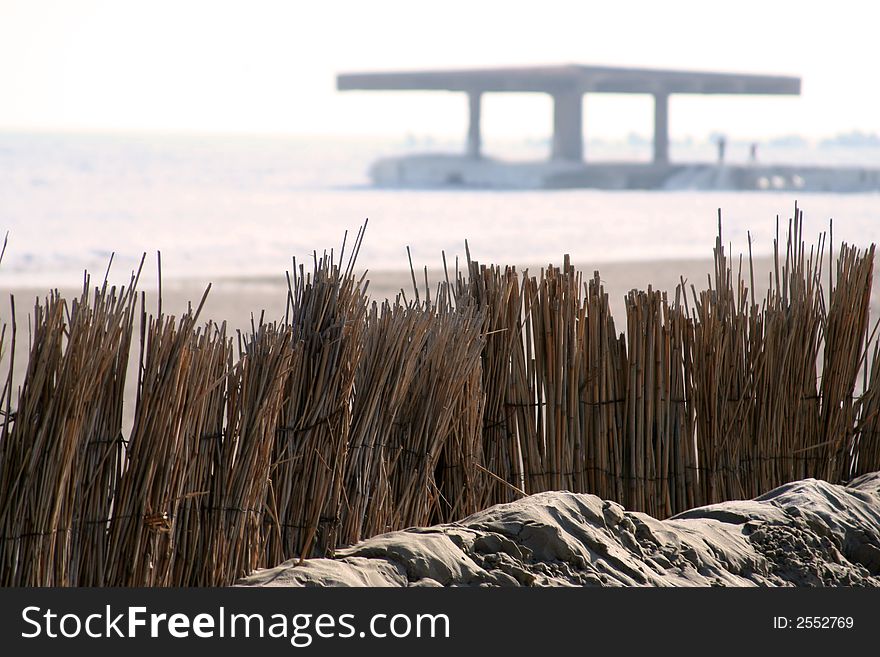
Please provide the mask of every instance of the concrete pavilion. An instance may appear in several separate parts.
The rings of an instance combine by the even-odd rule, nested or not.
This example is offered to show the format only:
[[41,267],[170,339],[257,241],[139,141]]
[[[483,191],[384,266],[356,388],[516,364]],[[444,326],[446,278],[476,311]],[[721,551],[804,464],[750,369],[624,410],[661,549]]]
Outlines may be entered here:
[[[801,78],[788,76],[573,65],[446,70],[344,73],[337,75],[338,90],[443,91],[467,94],[469,110],[466,152],[460,156],[429,154],[389,158],[375,162],[370,172],[375,183],[387,186],[444,186],[536,188],[563,187],[593,187],[619,189],[691,188],[700,189],[815,189],[843,191],[880,188],[880,172],[860,168],[796,167],[714,163],[671,163],[669,156],[669,99],[672,94],[751,95],[800,95]],[[650,94],[654,100],[653,160],[648,163],[596,163],[585,161],[583,149],[583,95],[595,93]],[[546,93],[553,98],[553,131],[550,161],[526,163],[506,162],[484,157],[481,152],[481,104],[483,93]]]

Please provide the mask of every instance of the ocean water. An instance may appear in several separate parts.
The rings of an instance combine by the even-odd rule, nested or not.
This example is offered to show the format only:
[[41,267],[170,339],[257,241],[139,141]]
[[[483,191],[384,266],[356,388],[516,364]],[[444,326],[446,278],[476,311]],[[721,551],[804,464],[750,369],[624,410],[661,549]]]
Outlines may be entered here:
[[[9,233],[9,243],[0,271],[0,286],[75,286],[81,282],[84,269],[102,277],[112,252],[115,256],[111,279],[123,281],[145,252],[151,265],[161,250],[163,279],[204,281],[231,278],[283,277],[293,258],[306,259],[316,250],[339,248],[346,230],[352,234],[369,217],[369,226],[358,264],[372,270],[407,269],[406,247],[410,245],[415,266],[439,267],[443,251],[450,261],[463,255],[465,239],[478,260],[523,265],[559,262],[567,252],[578,262],[628,261],[709,257],[714,242],[718,208],[722,210],[725,239],[735,252],[747,250],[747,233],[752,233],[755,254],[770,254],[778,215],[784,228],[796,201],[805,213],[805,236],[812,238],[834,221],[834,240],[865,244],[880,241],[880,195],[771,192],[713,192],[390,190],[370,188],[366,170],[378,156],[411,151],[458,148],[455,143],[426,144],[411,140],[357,140],[266,137],[46,134],[0,134],[0,231]],[[879,164],[880,149],[864,148],[760,151],[769,160]],[[647,147],[630,149],[598,144],[588,150],[589,156],[605,158],[647,157]],[[712,159],[712,148],[673,149],[673,158]],[[510,157],[535,155],[544,145],[532,143],[510,146]],[[731,147],[730,158],[746,157]]]

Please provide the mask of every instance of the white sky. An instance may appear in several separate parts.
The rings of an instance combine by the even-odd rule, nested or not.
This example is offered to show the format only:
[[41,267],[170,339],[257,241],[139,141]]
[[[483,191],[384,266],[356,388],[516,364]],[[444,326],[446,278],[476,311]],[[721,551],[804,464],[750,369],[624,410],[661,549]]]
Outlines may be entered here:
[[[841,0],[834,2],[746,0],[731,2],[501,0],[389,1],[219,0],[0,0],[0,129],[133,130],[360,135],[463,135],[467,103],[462,95],[439,92],[335,92],[335,73],[342,71],[574,63],[801,75],[802,97],[672,97],[671,137],[704,136],[713,131],[753,138],[795,133],[818,137],[854,130],[880,133],[880,77],[877,72],[880,2]],[[484,101],[484,132],[487,136],[530,137],[549,135],[551,103],[542,95],[488,95]],[[588,136],[615,138],[634,132],[651,135],[651,101],[648,97],[588,95],[584,104]]]

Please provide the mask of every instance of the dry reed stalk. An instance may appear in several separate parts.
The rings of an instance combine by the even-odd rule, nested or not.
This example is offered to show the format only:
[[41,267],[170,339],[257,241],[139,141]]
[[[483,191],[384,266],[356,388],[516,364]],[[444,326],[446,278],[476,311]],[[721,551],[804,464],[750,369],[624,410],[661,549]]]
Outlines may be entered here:
[[[6,324],[4,323],[0,332],[0,360],[1,362],[5,354],[6,344]],[[0,250],[0,265],[2,265],[3,258],[8,244],[8,230],[5,235],[2,247]],[[11,386],[11,370],[10,372],[10,378],[8,378],[7,383]],[[5,398],[5,394],[1,396]]]
[[460,391],[453,399],[452,422],[448,439],[444,442],[434,476],[438,498],[438,504],[432,517],[428,519],[429,524],[451,522],[470,515],[486,507],[488,480],[483,471],[483,421],[484,398],[482,383],[482,372],[478,364],[462,374],[463,381]]
[[580,401],[585,416],[582,424],[587,448],[587,470],[588,480],[585,492],[592,492],[605,498],[623,500],[625,494],[624,459],[627,365],[627,344],[623,334],[618,335],[610,311],[607,294],[604,290],[598,270],[586,285],[586,323],[583,353],[585,377],[580,389]]
[[386,302],[379,306],[373,303],[367,316],[363,339],[363,353],[357,369],[351,431],[344,480],[344,505],[340,543],[351,544],[371,535],[390,530],[393,513],[389,474],[390,447],[389,440],[399,413],[418,373],[418,355],[423,349],[428,333],[417,329],[423,314]]
[[482,313],[485,344],[481,360],[483,398],[483,410],[482,465],[495,476],[484,478],[483,506],[511,501],[515,496],[514,488],[523,487],[521,440],[534,434],[534,403],[528,388],[524,364],[522,287],[516,269],[511,267],[484,266],[468,259],[468,277],[458,277],[456,289],[456,305],[460,308],[471,307]]
[[[106,582],[105,570],[110,558],[108,542],[108,524],[123,463],[124,447],[122,423],[126,373],[128,366],[136,303],[135,278],[129,287],[119,291],[103,289],[95,295],[93,320],[104,317],[105,347],[94,347],[106,351],[109,357],[106,368],[96,381],[98,387],[90,418],[86,425],[86,439],[79,454],[74,506],[78,513],[72,535],[72,582],[79,586],[100,586]],[[74,305],[71,312],[75,313],[80,310]]]
[[186,586],[221,584],[231,580],[224,574],[216,575],[211,555],[214,549],[212,542],[212,523],[222,504],[216,500],[215,478],[223,477],[224,468],[221,464],[223,441],[225,437],[224,419],[226,414],[228,369],[231,359],[231,344],[226,335],[226,325],[215,326],[210,323],[193,337],[193,348],[198,355],[196,360],[199,370],[193,377],[194,383],[188,405],[192,410],[186,414],[190,425],[182,430],[186,442],[182,466],[185,470],[179,499],[175,500],[171,539],[172,560],[167,573],[169,585]]
[[355,281],[352,270],[363,235],[361,228],[347,268],[343,271],[330,254],[315,260],[313,275],[295,264],[289,292],[289,312],[294,355],[274,451],[270,505],[279,524],[275,532],[277,538],[267,546],[269,562],[277,563],[291,557],[327,553],[336,546],[342,503],[341,497],[345,463],[349,440],[355,375],[362,354],[366,293],[361,282]]
[[35,307],[30,357],[14,418],[7,413],[0,453],[0,578],[4,585],[70,586],[100,578],[101,565],[96,562],[104,553],[104,532],[110,493],[105,487],[114,484],[121,416],[120,368],[123,373],[132,321],[136,275],[132,276],[132,288],[97,288],[91,301],[87,276],[80,299],[73,302],[68,313],[66,304],[55,291]]
[[857,408],[858,423],[855,432],[855,447],[853,457],[853,477],[880,470],[880,343],[874,342],[873,354],[871,359],[870,374],[864,393],[860,399]]
[[693,375],[694,324],[689,315],[683,281],[676,291],[675,301],[668,318],[666,330],[670,340],[669,365],[669,401],[670,405],[669,425],[671,449],[671,480],[669,484],[672,508],[671,513],[677,513],[695,507],[698,491],[699,456],[697,446]]
[[670,330],[670,314],[665,293],[655,292],[649,287],[647,292],[631,291],[627,298],[627,322],[629,357],[629,373],[626,399],[627,437],[625,448],[624,469],[629,491],[626,501],[628,507],[659,517],[670,515],[673,511],[672,498],[673,487],[670,473],[672,469],[673,436],[672,425],[677,416],[678,407],[672,389],[672,370],[680,368],[681,364],[672,360],[672,339],[678,335]]
[[[211,368],[212,352],[198,349],[202,331],[197,326],[198,317],[208,293],[207,289],[196,312],[190,310],[178,319],[161,314],[161,300],[159,315],[147,317],[146,309],[142,309],[141,360],[139,375],[139,391],[132,434],[127,447],[125,468],[117,488],[109,534],[107,584],[119,586],[169,585],[174,555],[174,525],[178,508],[186,497],[187,467],[204,430],[204,417],[200,407],[208,393],[219,384]],[[119,555],[130,555],[122,560]]]
[[811,469],[806,466],[813,457],[809,448],[816,443],[818,435],[817,359],[820,348],[824,309],[820,277],[822,247],[807,256],[802,236],[802,218],[796,208],[794,217],[789,225],[784,262],[780,256],[778,236],[774,243],[774,270],[765,302],[760,309],[753,302],[751,316],[752,355],[754,374],[755,404],[751,446],[751,468],[744,479],[746,495],[753,496],[783,483],[807,476]]
[[438,502],[428,522],[451,522],[485,508],[489,493],[488,477],[485,476],[483,447],[485,432],[484,412],[486,397],[483,387],[483,357],[486,352],[485,311],[472,307],[454,306],[453,299],[456,295],[447,279],[446,283],[439,285],[436,304],[441,313],[451,314],[465,325],[461,338],[475,341],[464,360],[450,365],[459,367],[459,381],[452,389],[453,396],[449,401],[453,407],[449,436],[443,443],[434,476]]
[[[411,305],[407,311],[419,314],[414,337],[424,341],[422,349],[416,354],[417,364],[413,384],[408,390],[388,438],[388,473],[392,513],[388,526],[395,529],[427,523],[433,514],[443,514],[435,474],[445,443],[455,440],[455,423],[453,414],[474,401],[474,371],[478,372],[483,344],[481,336],[482,316],[469,310],[438,312],[427,303],[423,306]],[[463,450],[460,445],[456,450],[460,455]]]
[[817,445],[818,459],[814,476],[835,482],[849,479],[852,454],[854,450],[855,424],[854,394],[862,362],[869,325],[868,317],[873,273],[874,245],[864,251],[843,243],[836,261],[836,284],[830,291],[830,300],[824,333],[825,344],[821,388],[821,443]]
[[226,586],[257,568],[276,563],[267,561],[267,544],[279,541],[277,511],[266,503],[270,490],[277,431],[288,383],[288,376],[295,366],[290,327],[260,323],[248,336],[240,337],[239,360],[233,364],[231,357],[227,364],[227,384],[226,428],[212,482],[209,506],[210,536],[206,542],[205,568],[198,583],[213,586]]
[[586,377],[581,357],[584,348],[586,307],[581,298],[581,275],[575,271],[566,255],[563,268],[549,267],[541,272],[540,280],[530,278],[524,283],[525,313],[531,324],[531,334],[527,334],[527,370],[536,408],[537,440],[529,440],[522,448],[527,489],[530,493],[542,490],[582,490],[586,484],[586,453],[583,437],[580,391],[585,385]]
[[692,381],[693,393],[690,397],[694,406],[700,481],[697,490],[697,504],[713,503],[726,499],[739,499],[743,496],[742,485],[744,462],[742,450],[751,431],[752,389],[748,326],[748,291],[741,276],[734,277],[723,248],[719,214],[719,231],[714,251],[715,277],[709,277],[709,289],[699,293],[692,287],[694,328]]
[[[47,443],[45,430],[40,427],[48,421],[51,406],[55,403],[55,390],[62,352],[62,338],[65,330],[63,302],[57,293],[51,293],[42,305],[37,301],[34,309],[32,337],[26,375],[19,394],[14,416],[7,403],[3,440],[0,446],[0,534],[2,538],[0,568],[2,586],[34,586],[49,582],[53,584],[63,578],[56,576],[53,563],[55,554],[45,554],[43,543],[55,539],[55,523],[39,514],[46,508],[54,508],[58,482],[51,481],[46,462],[48,456],[55,456],[57,439]],[[54,544],[47,548],[54,553]]]

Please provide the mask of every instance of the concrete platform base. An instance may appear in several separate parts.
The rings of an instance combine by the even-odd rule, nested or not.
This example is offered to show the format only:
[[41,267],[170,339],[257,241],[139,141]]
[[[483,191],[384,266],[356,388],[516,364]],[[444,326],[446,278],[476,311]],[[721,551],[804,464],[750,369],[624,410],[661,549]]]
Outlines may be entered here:
[[833,167],[788,165],[679,163],[673,164],[639,163],[616,163],[551,161],[539,162],[507,162],[485,157],[478,158],[453,155],[414,155],[381,159],[372,165],[369,173],[374,184],[381,187],[414,188],[542,189],[589,188],[616,190],[784,190],[834,192],[857,192],[880,191],[880,169],[861,167]]

